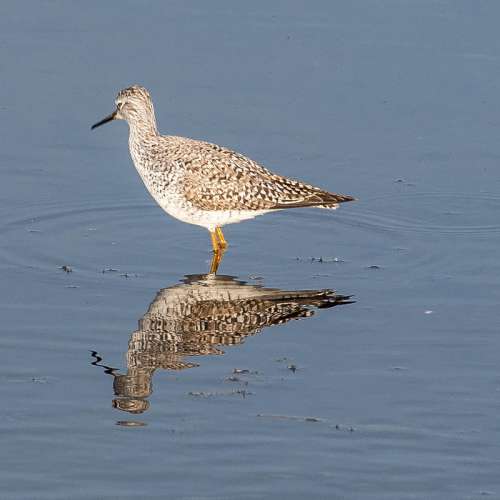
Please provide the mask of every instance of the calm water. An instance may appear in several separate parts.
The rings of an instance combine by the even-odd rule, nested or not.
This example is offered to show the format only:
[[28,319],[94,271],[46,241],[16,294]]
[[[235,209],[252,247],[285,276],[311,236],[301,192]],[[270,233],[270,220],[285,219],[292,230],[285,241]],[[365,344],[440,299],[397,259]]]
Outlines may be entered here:
[[[199,499],[322,498],[345,499],[457,499],[500,498],[499,248],[500,244],[500,39],[498,35],[499,4],[491,2],[377,0],[372,2],[211,2],[85,2],[1,2],[0,7],[0,136],[0,264],[1,366],[0,370],[1,498],[43,500],[152,498]],[[210,140],[244,152],[281,173],[359,197],[334,213],[310,210],[283,212],[229,227],[225,233],[231,245],[216,280],[206,279],[211,246],[207,231],[167,218],[148,196],[128,157],[126,124],[116,123],[90,133],[89,126],[112,110],[115,92],[135,82],[151,89],[161,131]]]

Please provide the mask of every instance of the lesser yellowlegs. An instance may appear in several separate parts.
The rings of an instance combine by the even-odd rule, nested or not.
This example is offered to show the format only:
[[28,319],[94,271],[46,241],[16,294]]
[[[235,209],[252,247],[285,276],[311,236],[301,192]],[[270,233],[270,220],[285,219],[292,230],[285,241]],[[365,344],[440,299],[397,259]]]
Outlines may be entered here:
[[340,203],[354,200],[353,196],[331,193],[314,186],[275,174],[243,155],[215,144],[178,136],[163,136],[158,133],[152,100],[147,90],[140,86],[135,85],[119,92],[115,100],[116,108],[114,112],[99,122],[93,125],[92,129],[116,119],[125,119],[129,125],[129,148],[135,166],[151,195],[166,212],[179,220],[204,227],[210,232],[214,254],[210,272],[216,272],[227,244],[221,229],[225,225],[253,218],[268,212],[290,208],[313,207],[336,209]]

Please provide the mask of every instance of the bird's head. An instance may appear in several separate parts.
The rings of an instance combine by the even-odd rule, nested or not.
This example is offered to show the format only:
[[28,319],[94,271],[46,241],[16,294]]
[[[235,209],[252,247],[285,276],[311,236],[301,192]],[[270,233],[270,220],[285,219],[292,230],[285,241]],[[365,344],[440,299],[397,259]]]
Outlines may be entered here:
[[141,125],[145,127],[152,124],[156,128],[153,104],[149,92],[142,86],[134,85],[120,91],[115,99],[116,109],[109,115],[100,121],[91,126],[92,130],[113,120],[120,119],[126,120],[131,125]]

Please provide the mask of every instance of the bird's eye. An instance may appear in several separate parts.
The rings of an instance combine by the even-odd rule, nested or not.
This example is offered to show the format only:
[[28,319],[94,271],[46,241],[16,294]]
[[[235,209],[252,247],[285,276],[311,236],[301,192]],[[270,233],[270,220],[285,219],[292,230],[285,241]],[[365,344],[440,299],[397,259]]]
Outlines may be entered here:
[[121,109],[123,106],[123,102],[117,102],[116,105],[118,109]]

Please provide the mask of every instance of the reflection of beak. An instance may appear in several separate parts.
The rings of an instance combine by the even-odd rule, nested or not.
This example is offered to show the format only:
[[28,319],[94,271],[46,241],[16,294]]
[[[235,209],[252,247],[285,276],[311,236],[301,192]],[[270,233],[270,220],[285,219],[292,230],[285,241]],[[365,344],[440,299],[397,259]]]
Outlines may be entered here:
[[117,111],[116,109],[115,111],[100,121],[94,124],[91,128],[92,130],[113,120],[116,119]]

